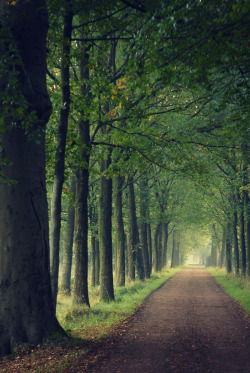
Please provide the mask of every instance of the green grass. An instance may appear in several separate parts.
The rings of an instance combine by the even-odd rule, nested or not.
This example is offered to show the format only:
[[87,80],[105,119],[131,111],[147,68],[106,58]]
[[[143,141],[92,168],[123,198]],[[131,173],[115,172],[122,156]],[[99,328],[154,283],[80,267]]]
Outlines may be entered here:
[[212,275],[216,278],[217,281],[228,294],[239,303],[244,310],[250,315],[250,281],[249,277],[237,276],[233,274],[227,274],[225,269],[213,268],[208,268],[208,269]]
[[57,315],[58,319],[62,326],[70,336],[80,338],[94,340],[107,336],[113,330],[137,310],[149,294],[159,287],[169,278],[179,271],[181,267],[170,269],[152,275],[150,279],[145,280],[144,282],[136,281],[123,287],[115,288],[115,301],[105,303],[99,301],[99,287],[91,288],[89,293],[91,308],[83,305],[72,306],[72,297],[61,294],[58,295]]

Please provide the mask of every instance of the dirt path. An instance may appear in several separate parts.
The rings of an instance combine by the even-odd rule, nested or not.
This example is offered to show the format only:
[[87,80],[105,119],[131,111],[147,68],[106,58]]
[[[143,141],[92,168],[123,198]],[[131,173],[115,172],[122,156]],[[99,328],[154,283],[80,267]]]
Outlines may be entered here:
[[90,372],[107,373],[149,373],[153,372],[198,373],[212,372],[217,373],[250,373],[250,323],[238,306],[224,293],[207,270],[199,268],[193,269],[184,269],[166,282],[164,286],[150,296],[145,303],[124,335],[110,349],[110,353]]

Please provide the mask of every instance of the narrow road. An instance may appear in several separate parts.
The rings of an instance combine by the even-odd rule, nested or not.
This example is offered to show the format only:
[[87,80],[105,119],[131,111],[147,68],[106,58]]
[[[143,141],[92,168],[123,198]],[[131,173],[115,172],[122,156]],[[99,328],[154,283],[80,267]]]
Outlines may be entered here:
[[170,279],[158,290],[149,297],[126,332],[110,350],[110,354],[106,357],[94,368],[92,372],[105,373],[159,373],[163,372],[186,373],[203,373],[207,372],[218,373],[250,373],[250,325],[249,320],[231,298],[225,294],[217,284],[215,280],[206,269],[198,268],[191,268],[183,270]]

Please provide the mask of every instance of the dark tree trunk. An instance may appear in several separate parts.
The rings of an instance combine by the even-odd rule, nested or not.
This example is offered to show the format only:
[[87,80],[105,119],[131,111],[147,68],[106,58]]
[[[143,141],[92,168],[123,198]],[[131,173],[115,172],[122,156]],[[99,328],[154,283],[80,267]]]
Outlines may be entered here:
[[232,234],[233,232],[234,251],[235,270],[236,275],[240,274],[239,273],[240,262],[239,261],[239,254],[238,235],[237,229],[238,223],[237,204],[237,197],[234,193],[233,198],[233,227]]
[[62,107],[60,111],[60,117],[58,130],[57,147],[55,161],[55,172],[51,204],[50,240],[50,264],[52,288],[53,297],[55,308],[57,299],[58,285],[59,261],[60,240],[61,220],[61,198],[64,179],[65,159],[65,151],[67,134],[69,110],[70,110],[70,76],[69,72],[70,60],[70,50],[71,44],[70,42],[72,30],[72,24],[73,16],[71,2],[69,1],[65,1],[66,8],[64,18],[63,42],[61,64],[62,97]]
[[96,275],[95,271],[96,267],[95,265],[96,259],[96,239],[94,235],[92,235],[91,238],[91,277],[90,284],[91,286],[95,286],[96,282]]
[[124,178],[119,175],[114,177],[114,214],[115,236],[116,258],[116,282],[117,286],[125,286],[125,236],[123,219],[122,210],[122,189]]
[[97,282],[97,271],[96,273],[97,268],[96,264],[97,258],[97,249],[96,251],[97,245],[97,219],[95,210],[93,206],[91,206],[89,210],[89,214],[91,230],[91,281],[90,279],[91,286],[95,286]]
[[148,278],[150,277],[150,272],[149,257],[148,250],[147,229],[147,221],[148,199],[148,186],[147,179],[143,178],[140,183],[140,221],[141,219],[140,226],[140,241],[142,246],[143,264],[144,262],[145,277]]
[[101,161],[101,177],[99,207],[99,229],[100,251],[100,296],[101,300],[107,301],[114,300],[113,276],[112,261],[112,178],[108,179],[105,175],[105,172],[111,163],[110,154],[109,154],[107,159]]
[[154,267],[156,272],[160,270],[160,252],[159,254],[160,249],[159,246],[161,234],[160,233],[162,229],[162,224],[160,223],[158,223],[156,227],[155,233],[154,236],[154,254],[155,252],[154,261]]
[[74,232],[75,212],[74,201],[75,203],[76,181],[75,176],[73,173],[71,177],[71,182],[69,190],[70,197],[73,201],[69,201],[66,227],[64,239],[63,261],[62,266],[61,289],[66,293],[70,294],[71,290],[71,280],[72,258],[72,253],[74,237]]
[[239,192],[238,195],[238,199],[240,204],[239,219],[240,240],[241,256],[241,272],[244,277],[246,274],[246,251],[245,232],[245,227],[244,208],[244,201],[242,195],[241,197]]
[[162,259],[163,267],[166,267],[168,263],[167,262],[167,255],[168,239],[168,229],[169,223],[164,223],[163,226],[163,257]]
[[[11,122],[10,117],[6,118],[5,132],[1,134],[1,141],[0,160],[5,180],[0,182],[0,271],[1,275],[0,290],[0,354],[12,353],[13,349],[23,343],[38,343],[52,334],[62,330],[57,321],[53,301],[49,268],[49,250],[48,209],[46,197],[45,174],[45,127],[51,112],[51,105],[47,94],[46,81],[46,37],[48,26],[48,21],[45,1],[35,0],[31,2],[20,1],[14,6],[1,5],[0,20],[0,28],[7,33],[8,39],[0,41],[0,47],[1,59],[5,54],[5,59],[1,60],[2,64],[8,63],[9,56],[14,61],[13,47],[16,46],[21,63],[15,67],[20,72],[15,90],[27,102],[28,110],[24,116],[20,115],[18,122]],[[1,99],[6,93],[6,76],[0,76]],[[15,101],[16,108],[24,109],[18,101]],[[31,111],[36,112],[37,118],[29,115]],[[10,165],[4,165],[4,159],[9,161]],[[13,31],[11,41],[9,34]],[[16,182],[9,183],[10,179]],[[29,127],[25,128],[28,122]],[[9,77],[11,79],[11,71]]]
[[179,233],[175,228],[173,231],[173,244],[172,253],[171,268],[173,268],[179,265],[179,244],[180,246],[179,237]]
[[[81,148],[80,153],[81,158],[80,159],[83,164],[77,171],[76,176],[76,192],[75,215],[75,276],[74,285],[73,304],[85,304],[89,306],[88,285],[88,204],[89,182],[89,169],[90,147],[90,124],[88,119],[84,119],[85,114],[83,110],[81,112],[81,120],[79,121],[78,130]],[[89,57],[86,47],[83,51],[82,58],[80,64],[80,77],[82,81],[89,81],[89,69],[88,65]],[[87,85],[82,85],[81,93],[83,97],[90,94],[89,93]]]
[[152,243],[151,226],[149,222],[147,225],[147,240],[148,244],[149,260],[149,264],[150,274],[152,271],[152,251],[153,253],[152,247]]
[[131,249],[131,252],[132,258],[130,258],[131,262],[134,258],[133,255],[135,255],[135,261],[136,271],[138,276],[140,280],[144,280],[145,276],[144,268],[143,263],[142,250],[140,245],[138,228],[136,212],[136,205],[135,201],[134,186],[133,179],[129,177],[128,184],[129,182],[128,189],[128,193],[129,215],[129,245]]
[[96,236],[95,243],[95,281],[96,285],[99,285],[100,281],[100,256],[99,241]]
[[231,226],[230,222],[227,226],[226,239],[226,268],[228,273],[231,273],[232,271],[232,244],[231,239],[232,241]]
[[223,226],[222,242],[222,246],[220,258],[220,268],[221,268],[225,265],[225,261],[226,245],[226,230]]
[[246,191],[245,194],[245,207],[246,225],[246,229],[247,247],[247,267],[248,271],[247,273],[249,277],[250,275],[250,200],[248,195],[248,191]]

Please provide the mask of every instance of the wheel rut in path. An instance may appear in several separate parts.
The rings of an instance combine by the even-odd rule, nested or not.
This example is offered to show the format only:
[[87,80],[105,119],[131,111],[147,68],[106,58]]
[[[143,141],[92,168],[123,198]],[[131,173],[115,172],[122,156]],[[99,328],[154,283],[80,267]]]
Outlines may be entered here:
[[91,372],[106,373],[149,373],[153,372],[196,373],[210,372],[215,373],[250,373],[250,324],[249,319],[235,302],[222,290],[213,277],[205,268],[188,268],[181,271],[171,278],[159,289],[150,295],[123,336],[118,339],[117,343],[113,344],[108,355],[100,361],[98,365],[93,367]]

